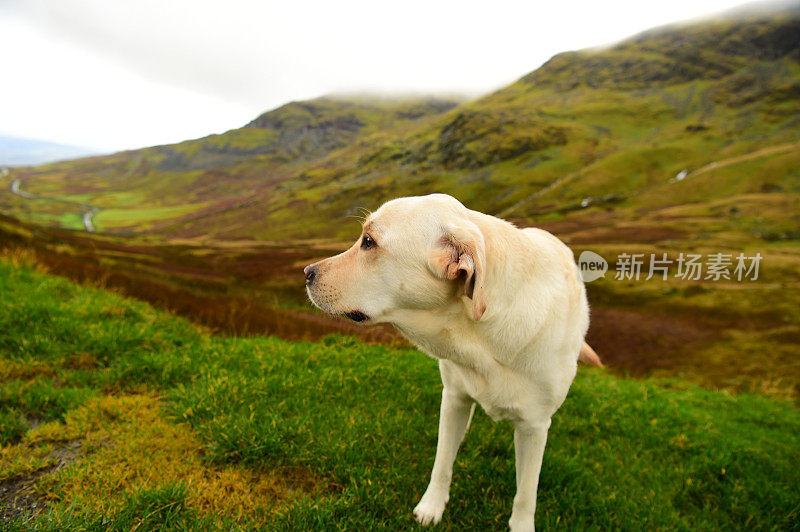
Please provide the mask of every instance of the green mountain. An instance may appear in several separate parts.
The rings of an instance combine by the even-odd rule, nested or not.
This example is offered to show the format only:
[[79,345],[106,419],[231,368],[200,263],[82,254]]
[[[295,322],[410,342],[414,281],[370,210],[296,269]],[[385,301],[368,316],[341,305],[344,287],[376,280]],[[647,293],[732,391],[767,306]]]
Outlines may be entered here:
[[[8,178],[20,178],[23,189],[38,197],[33,203],[7,194],[0,198],[3,211],[23,218],[82,227],[48,199],[67,200],[96,207],[95,226],[99,231],[156,233],[168,237],[267,238],[345,237],[354,231],[346,222],[361,207],[373,208],[390,197],[438,191],[454,194],[471,207],[531,224],[556,219],[591,220],[611,210],[617,220],[689,214],[715,218],[710,231],[732,230],[770,238],[797,238],[798,211],[784,207],[797,199],[800,135],[800,14],[797,4],[769,14],[732,15],[709,21],[652,30],[608,48],[562,53],[510,86],[471,102],[426,98],[410,99],[334,97],[291,103],[260,116],[242,128],[183,143],[16,170]],[[739,215],[734,224],[727,213],[735,206]]]
[[379,137],[389,130],[402,131],[458,105],[455,99],[429,98],[363,98],[326,97],[304,102],[294,102],[263,114],[244,127],[221,134],[171,145],[148,148],[36,167],[15,169],[4,177],[10,180],[20,179],[21,189],[35,197],[21,203],[18,196],[0,194],[0,206],[6,212],[24,219],[83,229],[77,214],[71,217],[65,214],[65,204],[79,205],[77,212],[93,207],[97,212],[94,222],[98,230],[115,233],[148,232],[175,233],[173,223],[197,223],[198,230],[205,220],[221,216],[274,193],[277,186],[339,150],[363,144],[365,139]]

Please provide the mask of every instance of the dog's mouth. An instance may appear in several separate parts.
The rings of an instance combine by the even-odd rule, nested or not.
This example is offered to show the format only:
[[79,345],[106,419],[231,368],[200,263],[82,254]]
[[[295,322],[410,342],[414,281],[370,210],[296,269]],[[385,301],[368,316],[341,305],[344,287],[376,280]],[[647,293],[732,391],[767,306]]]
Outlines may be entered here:
[[357,322],[361,322],[365,321],[369,319],[369,317],[361,311],[355,310],[356,311],[351,311],[343,314],[344,316],[353,321]]

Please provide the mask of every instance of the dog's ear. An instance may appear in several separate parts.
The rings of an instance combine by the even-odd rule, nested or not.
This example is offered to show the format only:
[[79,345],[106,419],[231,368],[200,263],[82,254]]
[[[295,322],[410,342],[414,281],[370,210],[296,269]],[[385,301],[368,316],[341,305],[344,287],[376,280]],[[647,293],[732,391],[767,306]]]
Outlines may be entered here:
[[473,316],[476,321],[480,320],[486,309],[485,294],[485,280],[486,266],[485,245],[483,235],[477,226],[471,222],[465,220],[457,225],[451,224],[444,228],[443,234],[436,244],[429,258],[429,264],[432,271],[440,278],[455,280],[463,277],[464,285],[464,294],[473,300]]

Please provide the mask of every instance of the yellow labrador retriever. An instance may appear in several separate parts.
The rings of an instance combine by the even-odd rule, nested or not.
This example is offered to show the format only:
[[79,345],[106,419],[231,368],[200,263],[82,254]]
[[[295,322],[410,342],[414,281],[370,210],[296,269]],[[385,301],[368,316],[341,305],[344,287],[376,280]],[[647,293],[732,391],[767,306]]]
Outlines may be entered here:
[[312,302],[325,311],[364,323],[390,322],[425,353],[438,360],[443,386],[438,443],[429,486],[413,512],[421,524],[438,523],[448,502],[453,463],[477,401],[494,420],[509,419],[514,421],[517,489],[509,525],[513,531],[533,530],[537,487],[550,420],[564,400],[575,375],[577,359],[600,366],[599,358],[583,340],[589,324],[589,310],[584,286],[570,249],[548,232],[537,229],[519,229],[498,218],[470,210],[450,195],[435,194],[429,196],[401,198],[386,202],[364,222],[362,235],[348,251],[305,267],[307,291]]

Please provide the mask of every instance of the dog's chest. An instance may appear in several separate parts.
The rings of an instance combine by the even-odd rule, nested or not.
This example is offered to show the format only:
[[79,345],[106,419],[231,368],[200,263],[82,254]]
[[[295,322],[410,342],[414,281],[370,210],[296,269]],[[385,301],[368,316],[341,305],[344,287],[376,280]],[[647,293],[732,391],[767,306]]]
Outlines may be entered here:
[[518,421],[526,418],[526,410],[530,405],[528,400],[530,392],[528,384],[520,376],[502,368],[497,371],[486,374],[480,374],[473,370],[445,360],[440,366],[446,385],[455,387],[468,395],[479,404],[487,414],[495,421],[504,420]]
[[479,401],[478,402],[489,417],[495,421],[508,420],[515,421],[520,421],[525,418],[522,409],[517,407],[505,407],[489,404],[485,404]]
[[400,329],[404,334],[423,351],[440,361],[440,368],[444,384],[460,391],[476,401],[492,419],[517,421],[529,418],[533,405],[537,403],[537,387],[530,377],[513,368],[498,361],[492,354],[493,350],[483,344],[480,338],[464,334],[459,335],[448,329],[438,330],[438,334],[418,334]]

